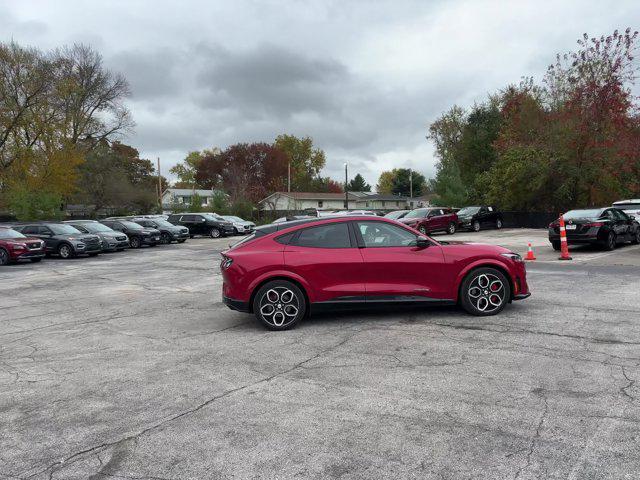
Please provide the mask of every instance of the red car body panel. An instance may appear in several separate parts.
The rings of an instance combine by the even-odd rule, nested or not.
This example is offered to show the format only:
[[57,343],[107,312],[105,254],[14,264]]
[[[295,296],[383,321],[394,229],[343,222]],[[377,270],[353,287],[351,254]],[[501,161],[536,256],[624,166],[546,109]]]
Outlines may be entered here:
[[[320,248],[296,246],[279,243],[277,239],[297,230],[333,222],[379,221],[399,225],[396,221],[378,217],[333,217],[293,226],[239,244],[222,253],[223,296],[229,307],[244,311],[251,311],[252,294],[266,281],[282,277],[297,282],[302,288],[310,303],[360,301],[373,302],[400,297],[407,301],[419,299],[453,303],[457,301],[459,287],[466,274],[473,269],[482,266],[493,266],[503,271],[513,285],[512,294],[522,298],[529,295],[524,264],[502,255],[511,251],[498,246],[457,242],[438,242],[429,238],[431,245],[426,248],[414,247],[384,247]],[[225,261],[231,261],[230,266],[224,267]],[[400,226],[414,233],[409,227]]]

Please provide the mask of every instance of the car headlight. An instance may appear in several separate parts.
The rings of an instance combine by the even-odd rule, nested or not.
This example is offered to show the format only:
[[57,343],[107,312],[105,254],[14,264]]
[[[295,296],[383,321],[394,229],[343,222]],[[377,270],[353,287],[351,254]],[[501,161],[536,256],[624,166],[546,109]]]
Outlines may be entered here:
[[221,269],[225,270],[229,268],[232,264],[233,263],[233,259],[229,258],[230,257],[223,256],[221,262]]
[[523,261],[522,257],[519,254],[511,252],[509,253],[502,253],[501,256],[511,259],[512,261],[522,263]]

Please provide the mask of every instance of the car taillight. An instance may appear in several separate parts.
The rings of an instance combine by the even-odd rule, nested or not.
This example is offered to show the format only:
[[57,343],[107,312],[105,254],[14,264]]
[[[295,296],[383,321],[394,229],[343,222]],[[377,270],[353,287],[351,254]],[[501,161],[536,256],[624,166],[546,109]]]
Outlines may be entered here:
[[559,226],[559,222],[558,224],[556,220],[555,222],[553,222],[549,224],[549,228],[554,228]]
[[586,227],[601,227],[605,224],[602,222],[590,222],[592,223],[587,223],[583,225]]

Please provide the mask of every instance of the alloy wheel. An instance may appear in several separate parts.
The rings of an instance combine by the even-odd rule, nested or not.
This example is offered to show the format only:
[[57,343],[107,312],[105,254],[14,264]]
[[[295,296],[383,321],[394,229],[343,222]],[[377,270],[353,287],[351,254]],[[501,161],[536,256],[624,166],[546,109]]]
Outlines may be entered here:
[[503,225],[502,220],[498,219],[496,222],[496,227],[497,229],[501,229]]
[[614,250],[616,247],[616,237],[614,233],[612,232],[610,232],[607,239],[607,248],[610,250]]
[[161,243],[163,244],[167,244],[171,243],[171,241],[169,235],[166,233],[162,233],[161,236]]
[[65,244],[65,245],[60,246],[59,250],[59,254],[61,258],[66,259],[70,257],[72,253],[71,250],[70,246]]
[[0,250],[0,265],[7,265],[9,262],[9,258],[8,254],[5,250],[1,249]]
[[473,231],[477,232],[480,231],[480,223],[478,221],[474,221],[472,227],[473,227]]
[[210,234],[211,238],[219,238],[220,236],[220,230],[216,228],[213,228],[210,230]]
[[423,234],[426,235],[427,231],[425,227],[422,224],[420,227],[419,225],[418,231]]
[[474,278],[470,284],[467,293],[469,300],[473,306],[483,313],[490,313],[500,308],[506,300],[506,290],[502,280],[497,276],[490,273],[482,273]]
[[286,287],[280,286],[268,289],[262,296],[259,303],[259,308],[260,314],[265,322],[275,327],[282,328],[295,320],[300,311],[300,300],[292,290]]
[[140,239],[136,237],[132,237],[130,240],[130,244],[131,248],[139,248],[140,246]]
[[454,234],[456,230],[456,227],[454,223],[450,223],[447,232],[450,234]]

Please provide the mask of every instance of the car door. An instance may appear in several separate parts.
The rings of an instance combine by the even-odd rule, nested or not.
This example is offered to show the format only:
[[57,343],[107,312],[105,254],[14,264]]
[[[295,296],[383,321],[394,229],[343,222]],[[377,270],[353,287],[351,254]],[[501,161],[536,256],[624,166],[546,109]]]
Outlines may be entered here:
[[308,227],[297,232],[284,250],[284,262],[287,269],[305,279],[311,288],[314,302],[328,302],[363,301],[365,297],[365,289],[363,277],[363,258],[350,230],[349,222],[343,221]]
[[620,210],[614,208],[609,210],[615,219],[616,224],[617,228],[616,233],[618,236],[619,240],[632,240],[632,226],[630,218]]
[[487,226],[488,222],[488,218],[489,214],[488,210],[486,206],[482,206],[478,212],[477,217],[478,220],[481,226]]
[[438,230],[438,218],[440,211],[439,209],[432,209],[427,212],[426,217],[426,222],[427,232]]
[[55,237],[51,229],[45,226],[37,226],[37,232],[36,236],[40,238],[45,242],[45,246],[48,251],[53,251],[57,250],[59,242]]
[[372,302],[393,300],[394,301],[447,299],[447,287],[450,283],[448,269],[443,268],[444,260],[442,248],[433,241],[426,249],[415,246],[419,235],[405,228],[386,222],[371,220],[355,222],[355,231],[360,250],[364,260],[364,278],[367,300]]

